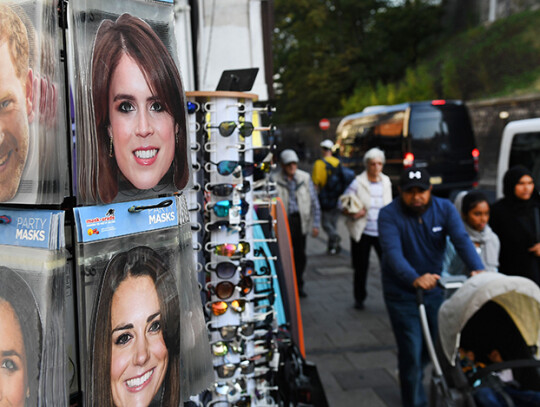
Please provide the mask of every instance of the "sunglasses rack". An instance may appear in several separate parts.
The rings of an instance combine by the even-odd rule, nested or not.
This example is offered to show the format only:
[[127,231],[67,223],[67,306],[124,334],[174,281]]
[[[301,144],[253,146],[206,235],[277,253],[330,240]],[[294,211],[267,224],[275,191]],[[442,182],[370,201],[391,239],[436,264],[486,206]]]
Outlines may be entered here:
[[187,199],[192,206],[199,204],[205,210],[191,213],[192,224],[201,226],[193,236],[193,245],[199,244],[203,248],[196,255],[198,269],[207,271],[199,275],[215,372],[215,381],[207,393],[211,401],[204,405],[259,406],[276,405],[275,380],[279,356],[273,334],[277,329],[274,283],[269,262],[273,261],[268,250],[261,255],[260,247],[265,245],[265,239],[255,238],[254,234],[261,224],[273,221],[258,221],[255,203],[270,202],[270,188],[263,188],[263,193],[254,190],[255,180],[260,185],[269,183],[265,179],[271,163],[271,148],[263,151],[262,162],[253,162],[262,156],[256,147],[272,144],[263,140],[273,127],[261,125],[262,116],[254,105],[255,95],[236,92],[187,92],[191,144],[203,147],[192,151],[192,161],[200,164],[201,170],[193,175],[202,187],[200,191],[191,191]]

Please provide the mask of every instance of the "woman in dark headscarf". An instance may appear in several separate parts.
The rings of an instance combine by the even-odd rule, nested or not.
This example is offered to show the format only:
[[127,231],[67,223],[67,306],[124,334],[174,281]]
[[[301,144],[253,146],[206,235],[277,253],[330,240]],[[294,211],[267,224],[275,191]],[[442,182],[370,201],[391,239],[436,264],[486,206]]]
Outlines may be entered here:
[[531,172],[523,166],[515,166],[507,171],[503,180],[503,187],[504,197],[495,203],[491,208],[490,226],[499,237],[501,244],[499,259],[499,271],[508,275],[516,275],[526,277],[540,285],[540,196],[535,188]]

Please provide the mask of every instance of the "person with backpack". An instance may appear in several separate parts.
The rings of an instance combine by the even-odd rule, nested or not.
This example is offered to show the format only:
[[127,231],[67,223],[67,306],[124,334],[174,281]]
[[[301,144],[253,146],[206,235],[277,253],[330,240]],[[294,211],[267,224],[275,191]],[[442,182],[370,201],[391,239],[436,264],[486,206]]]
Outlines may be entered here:
[[340,206],[346,218],[346,225],[350,234],[352,264],[354,272],[354,307],[359,310],[364,309],[364,302],[367,296],[366,284],[369,265],[369,257],[372,246],[381,260],[381,247],[379,242],[377,221],[380,209],[392,201],[392,185],[389,177],[382,173],[385,157],[384,152],[378,148],[372,148],[366,152],[363,158],[365,170],[353,180],[340,199]]
[[341,249],[340,243],[341,239],[337,231],[337,222],[339,217],[340,211],[337,206],[338,199],[348,185],[343,179],[342,167],[339,159],[331,154],[334,144],[331,140],[327,139],[320,143],[322,154],[322,158],[317,160],[314,164],[312,172],[312,180],[318,192],[319,200],[322,216],[322,227],[328,236],[328,244],[327,253],[333,255],[339,253]]

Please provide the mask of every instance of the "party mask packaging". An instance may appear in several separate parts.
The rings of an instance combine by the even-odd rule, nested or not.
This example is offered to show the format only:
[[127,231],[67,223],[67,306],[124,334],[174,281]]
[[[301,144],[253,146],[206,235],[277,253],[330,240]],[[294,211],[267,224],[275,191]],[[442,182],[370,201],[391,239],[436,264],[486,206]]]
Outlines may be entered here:
[[69,192],[67,159],[69,146],[65,127],[64,68],[60,62],[60,45],[61,37],[58,18],[57,4],[51,0],[32,0],[16,2],[0,0],[0,95],[12,95],[11,99],[3,97],[0,109],[0,126],[5,135],[0,141],[0,202],[31,204],[60,204]]
[[[69,324],[73,327],[74,321],[65,321],[65,277],[72,271],[68,266],[63,233],[64,211],[32,210],[33,211],[0,208],[0,330],[2,338],[0,349],[2,357],[2,370],[10,376],[10,385],[4,384],[2,390],[2,402],[14,403],[18,400],[23,400],[25,406],[62,406],[67,404],[67,391],[76,369],[68,369],[68,363],[75,364],[75,354],[67,355],[64,335]],[[72,375],[68,377],[68,370]]]
[[151,198],[171,194],[191,186],[191,163],[184,89],[178,66],[174,28],[173,1],[112,1],[100,0],[96,1],[70,0],[70,30],[68,38],[68,55],[70,78],[74,90],[77,176],[77,198],[83,204],[112,203]]
[[[195,273],[191,247],[192,241],[188,210],[185,198],[181,196],[74,209],[77,233],[76,256],[77,284],[79,295],[79,325],[83,380],[85,387],[86,405],[107,405],[120,403],[120,398],[137,396],[145,401],[146,405],[172,406],[203,390],[212,379],[212,372],[209,347]],[[137,354],[140,343],[146,343],[147,352]]]

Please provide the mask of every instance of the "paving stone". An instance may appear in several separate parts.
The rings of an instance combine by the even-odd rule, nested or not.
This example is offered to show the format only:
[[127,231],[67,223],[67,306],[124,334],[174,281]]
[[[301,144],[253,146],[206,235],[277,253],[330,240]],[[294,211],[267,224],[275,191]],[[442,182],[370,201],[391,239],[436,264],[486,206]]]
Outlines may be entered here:
[[350,352],[346,353],[346,359],[357,369],[378,368],[395,369],[397,365],[396,362],[396,352],[393,348],[392,350],[361,352]]
[[396,384],[392,377],[387,371],[386,369],[380,368],[372,368],[368,369],[357,369],[332,373],[344,391],[374,387],[375,386],[392,386]]
[[346,392],[342,391],[336,392],[330,392],[326,395],[329,403],[329,407],[391,407],[383,401],[378,394],[371,389],[362,389],[360,390],[350,391]]

